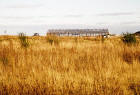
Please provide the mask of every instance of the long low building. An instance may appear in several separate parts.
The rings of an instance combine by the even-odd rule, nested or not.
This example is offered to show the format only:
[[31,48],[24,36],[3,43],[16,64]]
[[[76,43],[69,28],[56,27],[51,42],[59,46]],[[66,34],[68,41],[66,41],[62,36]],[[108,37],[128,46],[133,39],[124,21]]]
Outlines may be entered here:
[[47,34],[48,35],[65,36],[106,36],[106,38],[109,34],[109,33],[108,29],[52,29],[48,31]]

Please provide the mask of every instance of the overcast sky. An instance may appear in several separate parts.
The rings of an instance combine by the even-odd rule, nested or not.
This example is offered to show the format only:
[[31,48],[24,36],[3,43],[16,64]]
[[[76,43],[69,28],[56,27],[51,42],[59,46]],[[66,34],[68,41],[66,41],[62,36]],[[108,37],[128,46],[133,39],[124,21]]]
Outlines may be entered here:
[[7,34],[16,34],[20,32],[26,32],[26,34],[32,35],[33,33],[38,32],[42,35],[46,33],[47,29],[58,28],[107,28],[109,29],[111,33],[119,34],[123,32],[135,32],[139,30],[140,30],[140,0],[0,0],[0,34],[4,34],[4,31],[7,31]]

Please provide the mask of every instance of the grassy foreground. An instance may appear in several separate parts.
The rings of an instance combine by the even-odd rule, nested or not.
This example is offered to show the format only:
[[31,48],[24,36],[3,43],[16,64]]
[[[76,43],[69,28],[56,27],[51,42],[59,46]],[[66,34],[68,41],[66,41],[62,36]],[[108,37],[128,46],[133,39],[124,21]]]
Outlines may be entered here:
[[124,44],[119,37],[117,38],[110,38],[103,40],[99,38],[80,38],[72,37],[74,38],[63,37],[59,38],[49,37],[28,37],[30,46],[25,48],[21,47],[21,43],[18,37],[1,36],[0,39],[0,95],[140,95],[140,44],[130,46]]

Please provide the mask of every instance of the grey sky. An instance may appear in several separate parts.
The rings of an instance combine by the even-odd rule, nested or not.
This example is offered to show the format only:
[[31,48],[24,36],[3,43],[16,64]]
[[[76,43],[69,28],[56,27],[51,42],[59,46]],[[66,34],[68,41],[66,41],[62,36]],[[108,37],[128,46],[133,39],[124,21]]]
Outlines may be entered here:
[[46,33],[47,29],[52,28],[109,28],[110,32],[118,34],[124,32],[128,31],[129,32],[134,32],[140,30],[140,0],[0,0],[0,34],[4,34],[3,33],[6,29],[8,34],[16,34],[20,32],[26,32],[26,33],[31,35],[35,32],[38,32],[42,34],[42,35]]

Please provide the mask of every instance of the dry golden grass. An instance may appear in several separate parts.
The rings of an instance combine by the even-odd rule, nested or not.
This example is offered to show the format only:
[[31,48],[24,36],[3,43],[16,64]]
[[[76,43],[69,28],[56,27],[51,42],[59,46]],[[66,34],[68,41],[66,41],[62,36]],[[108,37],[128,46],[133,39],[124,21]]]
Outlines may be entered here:
[[67,37],[55,38],[56,44],[53,42],[49,42],[48,38],[44,37],[29,37],[30,47],[26,49],[21,47],[18,37],[2,36],[0,39],[0,95],[60,95],[140,95],[140,44],[130,46],[124,45],[120,38],[109,38],[102,42],[100,38],[83,38]]

